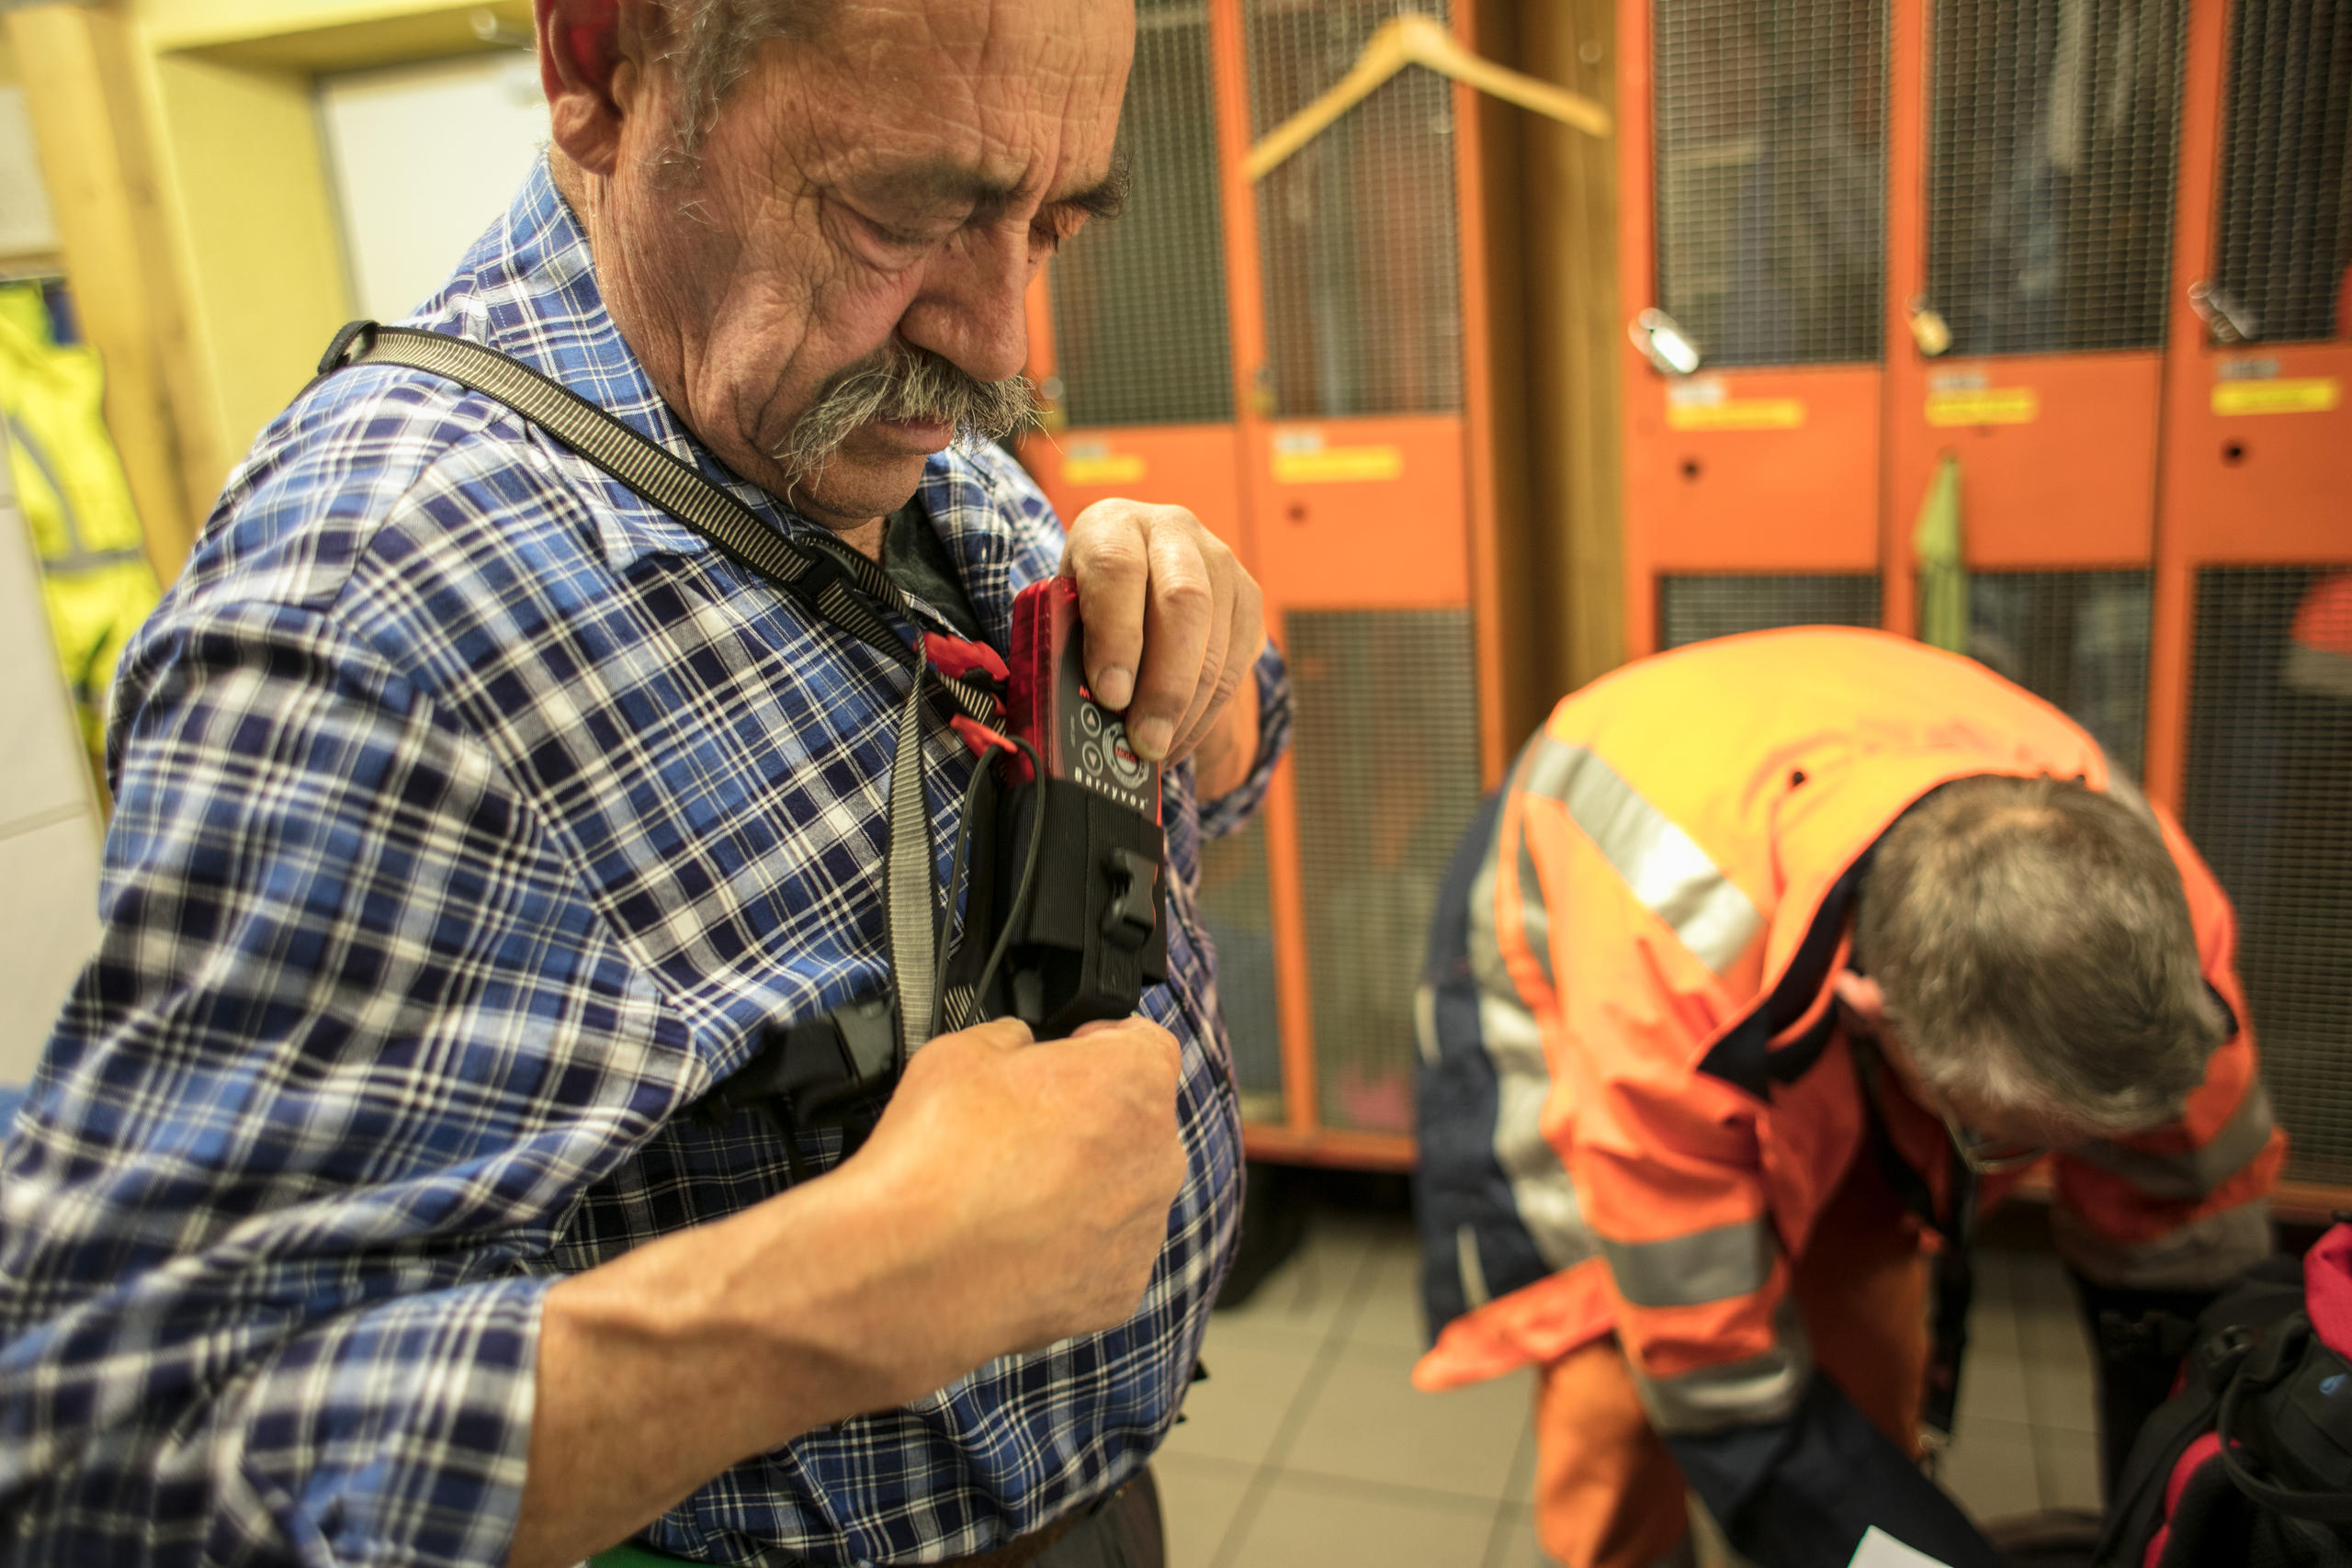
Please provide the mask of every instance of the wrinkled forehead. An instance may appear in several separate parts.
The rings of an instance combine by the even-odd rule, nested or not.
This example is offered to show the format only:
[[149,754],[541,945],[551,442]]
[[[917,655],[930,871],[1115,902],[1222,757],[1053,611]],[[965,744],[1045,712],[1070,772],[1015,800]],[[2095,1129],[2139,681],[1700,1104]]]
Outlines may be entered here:
[[876,156],[933,156],[983,168],[993,180],[1043,188],[1107,170],[1134,46],[1135,20],[1131,0],[841,0],[827,17],[817,48],[797,52],[804,69],[793,73],[808,96],[809,129],[833,160]]

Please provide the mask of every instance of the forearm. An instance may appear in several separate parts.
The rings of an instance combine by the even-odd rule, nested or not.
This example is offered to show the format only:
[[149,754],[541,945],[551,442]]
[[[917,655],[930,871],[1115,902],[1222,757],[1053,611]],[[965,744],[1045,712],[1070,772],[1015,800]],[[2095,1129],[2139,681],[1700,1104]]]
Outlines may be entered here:
[[[857,1292],[877,1273],[872,1216],[861,1222],[859,1184],[836,1173],[727,1221],[675,1234],[562,1282],[548,1292],[541,1324],[528,1466],[510,1562],[516,1568],[560,1568],[627,1539],[737,1461],[776,1448],[816,1427],[922,1392],[854,1353],[868,1325]],[[792,1268],[759,1267],[788,1255]]]
[[1174,1117],[1180,1055],[1175,1040],[1148,1022],[1087,1025],[1075,1039],[1035,1045],[1018,1022],[999,1021],[934,1039],[910,1061],[888,1109],[865,1147],[836,1169],[725,1220],[674,1234],[551,1288],[545,1302],[526,1470],[510,1562],[521,1568],[558,1568],[625,1539],[729,1465],[830,1422],[900,1404],[947,1384],[997,1356],[1117,1325],[1134,1314],[1167,1233],[1169,1211],[1187,1168]]

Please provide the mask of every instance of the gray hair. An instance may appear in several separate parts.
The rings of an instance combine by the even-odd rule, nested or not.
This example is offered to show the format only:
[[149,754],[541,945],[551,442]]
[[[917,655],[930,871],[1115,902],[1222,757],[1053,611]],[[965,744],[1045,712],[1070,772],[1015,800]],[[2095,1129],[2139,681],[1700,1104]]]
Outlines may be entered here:
[[2137,797],[2102,795],[2074,780],[1981,775],[1946,784],[1914,806],[1882,837],[1859,891],[1854,946],[1883,992],[1890,1020],[1932,1089],[1969,1090],[1976,1099],[2112,1135],[2143,1131],[2175,1118],[2226,1034],[2223,1016],[2206,988],[2183,884],[2153,815]]
[[749,72],[753,56],[761,46],[778,39],[808,43],[820,39],[834,11],[834,0],[656,0],[655,9],[662,34],[661,57],[673,73],[677,94],[675,139],[677,155],[690,165],[726,96]]

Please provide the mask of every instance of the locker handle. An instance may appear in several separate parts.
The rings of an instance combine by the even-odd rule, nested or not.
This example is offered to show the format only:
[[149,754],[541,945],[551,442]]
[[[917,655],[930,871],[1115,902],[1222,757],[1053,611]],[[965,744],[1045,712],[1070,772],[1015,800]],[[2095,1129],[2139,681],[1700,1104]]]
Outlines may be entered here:
[[1692,339],[1666,312],[1651,307],[1641,311],[1629,327],[1629,336],[1655,369],[1665,375],[1676,377],[1688,376],[1698,368],[1702,355]]
[[1611,136],[1612,122],[1608,110],[1588,97],[1486,60],[1466,49],[1434,17],[1408,12],[1378,27],[1344,77],[1252,146],[1243,160],[1244,175],[1254,184],[1282,164],[1405,67],[1417,64],[1597,137]]
[[1952,337],[1949,325],[1939,312],[1921,300],[1914,299],[1906,306],[1909,327],[1916,345],[1922,355],[1929,358],[1939,357],[1951,347]]

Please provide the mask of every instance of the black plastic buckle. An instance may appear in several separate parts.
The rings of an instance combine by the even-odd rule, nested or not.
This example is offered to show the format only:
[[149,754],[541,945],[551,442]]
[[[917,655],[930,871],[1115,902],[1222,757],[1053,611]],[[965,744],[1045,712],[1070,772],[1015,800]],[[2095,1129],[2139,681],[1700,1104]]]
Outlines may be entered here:
[[689,1113],[704,1126],[719,1126],[745,1110],[769,1114],[784,1139],[796,1182],[805,1177],[797,1147],[797,1134],[836,1127],[861,1139],[894,1091],[899,1078],[897,1014],[894,996],[888,993],[852,1001],[815,1018],[766,1027],[760,1048],[746,1065],[694,1104]]
[[364,319],[348,322],[337,331],[318,364],[317,373],[323,377],[345,367],[356,357],[363,357],[373,346],[379,324],[376,321]]

